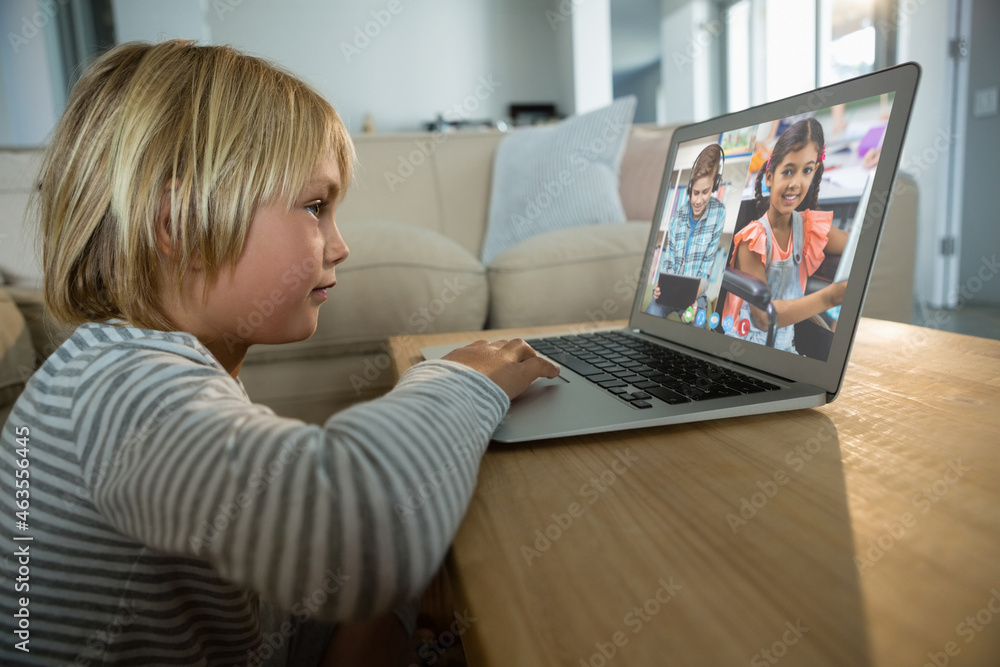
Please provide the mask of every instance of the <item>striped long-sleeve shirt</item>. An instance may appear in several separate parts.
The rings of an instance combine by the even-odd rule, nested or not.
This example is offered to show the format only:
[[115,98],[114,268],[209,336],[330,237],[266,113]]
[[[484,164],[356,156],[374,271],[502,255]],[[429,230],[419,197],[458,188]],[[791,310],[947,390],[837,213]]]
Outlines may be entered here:
[[251,403],[243,388],[194,336],[99,323],[83,324],[33,375],[2,430],[0,550],[0,664],[172,664],[195,665],[255,664],[254,656],[268,655],[266,610],[271,605],[285,612],[284,636],[308,617],[332,621],[360,618],[387,611],[419,595],[439,566],[470,500],[482,453],[510,403],[501,389],[482,374],[450,361],[424,362],[407,371],[387,397],[340,412],[321,426],[276,416],[270,409]]

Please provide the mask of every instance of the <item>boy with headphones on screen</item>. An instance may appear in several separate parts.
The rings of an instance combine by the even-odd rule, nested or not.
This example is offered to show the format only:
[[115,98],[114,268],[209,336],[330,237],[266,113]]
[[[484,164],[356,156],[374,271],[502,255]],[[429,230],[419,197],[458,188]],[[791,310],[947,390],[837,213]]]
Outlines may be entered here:
[[[721,185],[725,154],[719,144],[711,144],[700,152],[693,165],[691,178],[686,189],[687,199],[675,212],[668,226],[665,248],[661,256],[659,272],[699,278],[701,282],[697,299],[692,305],[701,310],[707,310],[707,300],[705,294],[716,257],[725,216],[725,205],[713,195]],[[660,288],[658,284],[653,291],[653,298],[645,312],[660,317],[667,317],[670,313],[682,310],[659,303]]]

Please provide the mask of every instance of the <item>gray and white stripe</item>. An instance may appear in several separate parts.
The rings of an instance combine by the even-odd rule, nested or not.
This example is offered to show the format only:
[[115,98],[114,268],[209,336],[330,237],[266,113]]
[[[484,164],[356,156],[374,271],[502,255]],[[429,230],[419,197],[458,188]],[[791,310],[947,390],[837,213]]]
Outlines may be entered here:
[[[194,336],[92,322],[80,327],[32,377],[2,430],[0,541],[7,555],[19,544],[30,544],[30,591],[15,593],[16,557],[2,559],[0,610],[0,660],[3,664],[206,665],[244,664],[263,647],[261,600],[284,610],[293,621],[307,615],[330,622],[358,618],[393,609],[418,595],[436,572],[471,498],[481,455],[510,403],[504,393],[484,375],[450,361],[425,362],[410,369],[387,397],[340,412],[320,427],[281,417],[254,403]],[[29,427],[30,512],[27,532],[15,531],[15,427]],[[30,654],[13,649],[17,598],[30,598]],[[398,515],[417,488],[431,479],[446,480],[405,520]],[[347,575],[339,587],[330,585],[332,575]],[[14,534],[33,536],[31,543],[14,542]]]

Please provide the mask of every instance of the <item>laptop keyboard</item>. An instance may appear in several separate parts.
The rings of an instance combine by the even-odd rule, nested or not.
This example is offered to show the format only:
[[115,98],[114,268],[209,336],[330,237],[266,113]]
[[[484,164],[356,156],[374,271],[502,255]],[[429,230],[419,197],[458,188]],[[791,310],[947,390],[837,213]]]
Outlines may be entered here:
[[778,390],[778,386],[698,358],[657,345],[619,331],[611,331],[526,340],[537,352],[574,371],[637,409],[650,409],[656,399],[672,405],[751,393]]

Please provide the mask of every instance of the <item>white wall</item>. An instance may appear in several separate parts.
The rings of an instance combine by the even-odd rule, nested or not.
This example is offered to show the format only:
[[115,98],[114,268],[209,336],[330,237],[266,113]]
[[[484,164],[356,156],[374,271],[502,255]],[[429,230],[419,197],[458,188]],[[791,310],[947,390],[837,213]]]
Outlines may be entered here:
[[718,79],[714,74],[718,69],[715,65],[716,52],[719,47],[717,37],[707,33],[703,27],[714,18],[712,6],[707,0],[694,0],[680,4],[673,0],[664,0],[661,27],[662,58],[661,63],[661,83],[664,93],[663,123],[679,123],[704,120],[716,114]]
[[[371,113],[379,132],[415,130],[441,113],[451,118],[506,119],[511,102],[554,103],[565,116],[610,102],[612,95],[610,52],[610,0],[434,0],[356,0],[351,3],[317,0],[111,0],[118,41],[157,41],[177,37],[218,44],[225,43],[275,61],[317,87],[340,111],[352,132],[360,132],[364,115]],[[43,142],[62,110],[43,77],[51,77],[44,36],[30,39],[16,54],[4,43],[0,121],[0,144],[36,145]],[[3,34],[18,33],[25,17],[33,17],[40,10],[40,0],[2,0],[0,7]],[[31,115],[18,114],[14,100],[32,94]],[[48,4],[59,12],[63,4]]]
[[6,129],[7,133],[0,136],[0,145],[13,146],[35,146],[43,144],[61,112],[61,108],[57,108],[49,58],[50,52],[48,41],[54,37],[53,14],[62,8],[54,3],[43,8],[37,0],[4,0],[0,5],[0,34],[2,38],[0,62],[2,73],[4,115],[7,119],[5,124],[0,124],[0,130]]
[[1000,227],[996,220],[997,156],[1000,152],[1000,115],[985,113],[976,114],[974,101],[978,91],[996,89],[1000,84],[1000,74],[996,65],[1000,62],[1000,45],[996,38],[1000,25],[1000,4],[993,0],[975,0],[970,3],[970,41],[967,107],[964,149],[963,182],[956,194],[961,197],[961,232],[958,251],[958,306],[965,303],[1000,307],[1000,281],[996,276],[996,257],[1000,252]]
[[[912,60],[920,64],[922,73],[902,154],[900,168],[914,176],[919,187],[915,298],[918,303],[944,304],[944,296],[935,278],[941,275],[933,269],[938,262],[938,221],[944,213],[944,185],[947,180],[948,153],[958,143],[953,138],[950,116],[951,95],[946,94],[948,72],[953,62],[947,57],[949,0],[935,0],[921,3],[917,2],[902,5],[899,27],[898,60],[902,62]],[[950,138],[943,143],[941,136]]]
[[4,68],[0,65],[0,91],[4,92],[3,100],[0,103],[0,146],[12,145],[14,141],[14,136],[11,116],[11,112],[8,100],[12,99],[12,95],[7,92],[4,73]]
[[506,118],[510,102],[555,102],[564,113],[572,109],[571,89],[561,84],[560,31],[564,22],[552,21],[552,14],[559,16],[560,0],[436,0],[432,3],[409,0],[358,0],[352,3],[293,0],[279,3],[261,0],[186,0],[168,5],[158,0],[113,0],[119,41],[184,36],[218,44],[225,43],[278,62],[319,89],[339,110],[352,132],[360,132],[364,115],[370,113],[379,131],[411,131],[440,114],[477,120]]
[[589,0],[576,5],[572,13],[574,85],[574,113],[585,113],[606,106],[612,102],[613,96],[611,36],[611,17],[609,0]]
[[614,92],[617,97],[633,94],[637,97],[638,102],[634,119],[634,123],[657,123],[658,111],[658,98],[660,86],[661,68],[661,62],[656,62],[646,67],[630,71],[625,74],[619,74],[615,76],[614,85]]
[[[172,38],[192,39],[207,42],[211,40],[206,18],[212,3],[208,0],[172,0],[168,3],[161,0],[112,0],[112,8],[117,42],[138,41],[157,42]],[[224,7],[232,7],[227,2]]]
[[[566,115],[572,115],[575,111],[575,97],[573,53],[574,52],[572,21],[566,20],[571,14],[556,8],[548,10],[552,13],[546,14],[556,38],[557,89],[559,99],[564,101],[559,110]],[[552,5],[558,4],[553,0]]]

